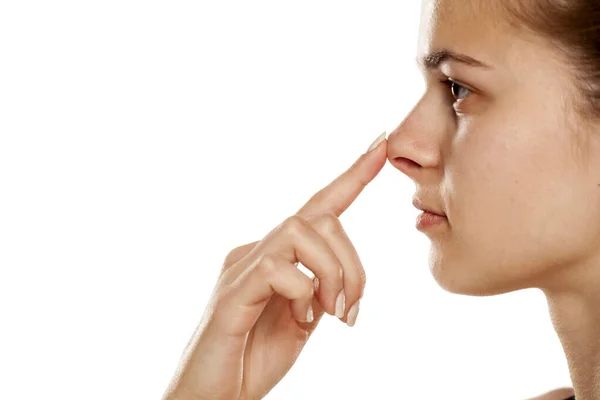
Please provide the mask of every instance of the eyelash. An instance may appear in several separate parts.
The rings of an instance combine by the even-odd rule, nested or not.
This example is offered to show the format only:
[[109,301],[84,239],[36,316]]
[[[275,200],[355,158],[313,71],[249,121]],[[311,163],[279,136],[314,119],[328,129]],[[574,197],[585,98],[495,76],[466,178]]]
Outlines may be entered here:
[[[466,87],[457,82],[453,80],[448,78],[449,79],[441,80],[441,83],[449,87],[451,92],[452,97],[455,98],[454,94],[452,92],[452,86],[454,85],[467,90],[471,95],[472,91]],[[455,99],[454,104],[459,101],[461,101],[468,97],[468,93],[467,95],[463,97],[460,99]]]

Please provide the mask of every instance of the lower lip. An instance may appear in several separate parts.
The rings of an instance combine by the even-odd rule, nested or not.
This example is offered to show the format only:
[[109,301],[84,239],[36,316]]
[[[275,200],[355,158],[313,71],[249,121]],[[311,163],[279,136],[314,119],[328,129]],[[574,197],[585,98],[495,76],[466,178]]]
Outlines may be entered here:
[[424,212],[419,214],[416,220],[416,228],[419,230],[423,230],[435,226],[439,225],[447,221],[446,217],[428,212]]

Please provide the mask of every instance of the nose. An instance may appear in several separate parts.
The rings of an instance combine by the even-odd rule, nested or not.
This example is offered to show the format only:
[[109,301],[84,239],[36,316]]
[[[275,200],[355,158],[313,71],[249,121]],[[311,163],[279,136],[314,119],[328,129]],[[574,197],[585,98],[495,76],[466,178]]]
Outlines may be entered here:
[[405,118],[388,136],[387,158],[391,164],[418,184],[432,184],[439,183],[439,176],[434,176],[441,172],[441,143],[443,138],[444,122],[441,118],[436,118],[432,111],[436,107],[426,107],[425,96],[417,103]]

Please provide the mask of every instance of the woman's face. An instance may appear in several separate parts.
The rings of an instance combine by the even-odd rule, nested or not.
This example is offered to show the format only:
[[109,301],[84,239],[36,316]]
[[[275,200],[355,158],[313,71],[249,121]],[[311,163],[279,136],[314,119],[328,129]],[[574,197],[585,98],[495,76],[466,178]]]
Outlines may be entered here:
[[[571,76],[549,42],[509,27],[502,15],[485,12],[477,6],[478,1],[450,0],[423,0],[417,57],[443,50],[464,54],[486,64],[489,68],[468,65],[448,58],[440,61],[438,68],[423,69],[427,89],[410,114],[388,137],[388,158],[391,164],[411,178],[416,184],[415,194],[427,205],[446,214],[448,221],[422,231],[431,239],[430,267],[437,282],[449,292],[474,295],[492,295],[529,287],[556,289],[575,281],[588,266],[600,261],[600,131],[584,125],[567,111],[574,94]],[[450,87],[441,82],[450,78],[458,82],[454,97]]]

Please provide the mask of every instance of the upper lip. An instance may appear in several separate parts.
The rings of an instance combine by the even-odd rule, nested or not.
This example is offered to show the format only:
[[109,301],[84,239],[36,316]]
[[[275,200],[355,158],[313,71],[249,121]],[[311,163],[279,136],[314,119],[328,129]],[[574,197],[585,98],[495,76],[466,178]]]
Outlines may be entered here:
[[437,209],[432,206],[430,206],[416,196],[414,197],[413,198],[412,203],[417,209],[441,216],[445,216],[445,215],[442,211]]

